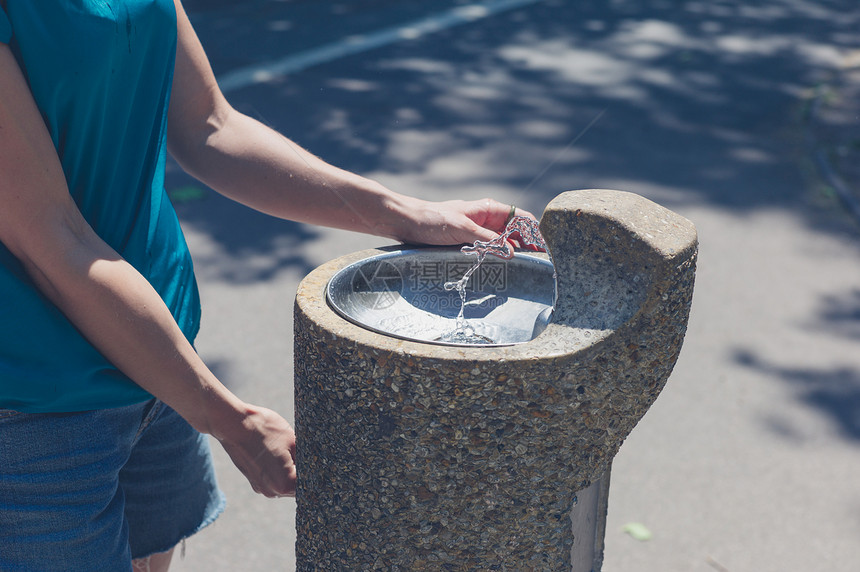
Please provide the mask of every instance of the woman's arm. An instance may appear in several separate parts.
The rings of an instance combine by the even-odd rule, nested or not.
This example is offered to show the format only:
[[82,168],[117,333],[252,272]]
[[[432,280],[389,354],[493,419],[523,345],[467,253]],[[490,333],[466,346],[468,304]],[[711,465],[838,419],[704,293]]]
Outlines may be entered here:
[[278,133],[233,109],[221,93],[204,52],[179,0],[175,0],[178,21],[179,39],[168,126],[168,149],[184,169],[220,193],[258,210],[281,218],[373,234],[407,242],[453,244],[491,239],[504,228],[510,208],[494,200],[429,202],[395,193],[373,181],[337,168],[321,160]]
[[142,387],[169,405],[199,430],[218,437],[257,491],[272,496],[292,493],[296,483],[291,452],[295,442],[291,427],[274,412],[248,405],[227,390],[205,366],[182,333],[165,304],[146,279],[96,235],[84,219],[70,195],[56,151],[17,62],[6,44],[0,44],[0,225],[0,240],[20,261],[37,286],[112,363]]

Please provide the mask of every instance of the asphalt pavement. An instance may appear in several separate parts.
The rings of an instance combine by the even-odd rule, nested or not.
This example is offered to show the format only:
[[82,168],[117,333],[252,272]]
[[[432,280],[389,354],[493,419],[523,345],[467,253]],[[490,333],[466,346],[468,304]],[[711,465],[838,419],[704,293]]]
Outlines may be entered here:
[[[684,349],[665,390],[624,444],[613,465],[604,568],[605,572],[854,572],[860,561],[860,221],[851,208],[860,180],[856,173],[860,8],[852,0],[707,0],[533,1],[518,5],[459,1],[321,0],[187,0],[186,5],[219,78],[239,77],[227,94],[236,108],[276,128],[330,162],[371,177],[403,193],[434,199],[494,197],[539,213],[554,195],[570,189],[609,188],[636,192],[689,218],[699,229],[700,253],[693,306]],[[315,266],[346,253],[387,243],[382,239],[270,219],[221,198],[171,167],[167,180],[194,255],[205,313],[197,348],[216,373],[243,399],[273,407],[292,420],[292,304],[298,282]],[[295,501],[258,498],[215,445],[220,482],[228,497],[228,509],[217,522],[188,541],[184,559],[175,558],[174,571],[294,570]],[[650,540],[637,540],[623,528],[637,522],[651,532]]]

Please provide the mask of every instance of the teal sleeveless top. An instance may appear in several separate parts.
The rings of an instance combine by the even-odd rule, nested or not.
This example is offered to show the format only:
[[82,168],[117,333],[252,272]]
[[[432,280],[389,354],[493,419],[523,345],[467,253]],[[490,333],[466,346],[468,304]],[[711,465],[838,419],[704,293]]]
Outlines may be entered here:
[[[7,0],[5,10],[0,7],[0,42],[8,44],[25,75],[60,158],[72,197],[95,232],[146,277],[163,299],[187,338],[192,342],[199,326],[200,304],[189,252],[174,210],[164,191],[167,113],[176,51],[176,15],[172,0]],[[63,412],[115,407],[141,402],[152,397],[107,361],[33,284],[16,258],[0,243],[0,408],[31,412]]]

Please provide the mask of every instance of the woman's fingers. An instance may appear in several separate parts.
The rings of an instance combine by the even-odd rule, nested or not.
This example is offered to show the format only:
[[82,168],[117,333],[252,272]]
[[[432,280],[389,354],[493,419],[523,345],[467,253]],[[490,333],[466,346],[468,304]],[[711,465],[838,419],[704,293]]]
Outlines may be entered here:
[[235,465],[245,476],[254,491],[270,498],[289,496],[295,496],[297,474],[294,459],[296,444],[294,431],[282,417],[273,411],[253,406],[248,406],[248,413],[239,425],[223,432],[219,440]]

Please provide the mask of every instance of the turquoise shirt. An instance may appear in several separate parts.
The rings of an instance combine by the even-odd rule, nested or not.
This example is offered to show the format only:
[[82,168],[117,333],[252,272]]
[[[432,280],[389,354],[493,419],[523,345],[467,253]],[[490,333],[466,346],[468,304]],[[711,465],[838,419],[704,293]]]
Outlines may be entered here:
[[[192,341],[199,327],[200,305],[190,256],[174,210],[164,191],[167,113],[176,51],[176,15],[172,0],[7,0],[6,10],[0,9],[0,42],[8,43],[25,75],[60,158],[72,197],[95,232],[149,280],[164,300],[186,337]],[[64,412],[121,406],[149,399],[150,395],[110,364],[38,290],[9,251],[0,244],[0,407],[30,412]]]

